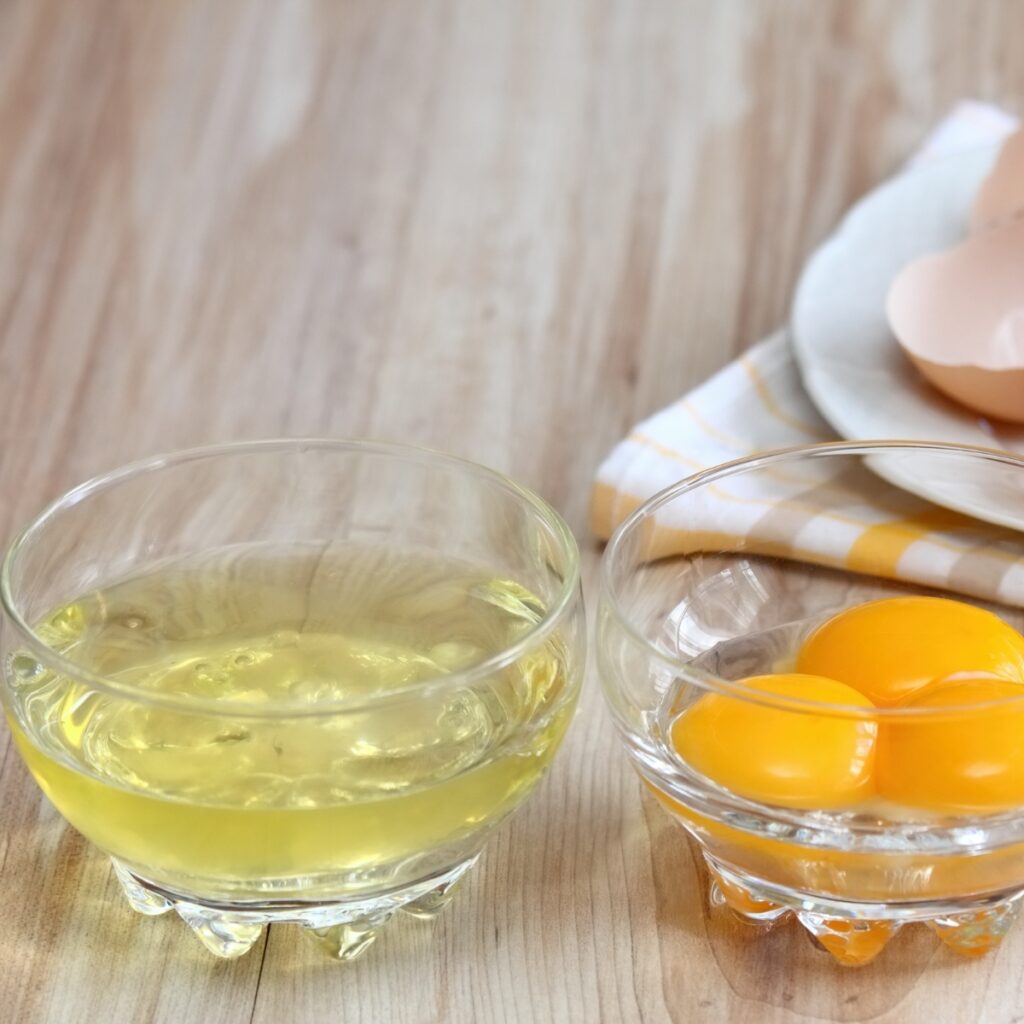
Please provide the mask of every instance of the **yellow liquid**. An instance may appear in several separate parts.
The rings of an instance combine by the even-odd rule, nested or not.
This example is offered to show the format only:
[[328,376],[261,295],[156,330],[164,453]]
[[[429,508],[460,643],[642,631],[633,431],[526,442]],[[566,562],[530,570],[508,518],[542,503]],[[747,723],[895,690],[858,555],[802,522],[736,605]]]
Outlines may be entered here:
[[[568,722],[580,682],[574,659],[557,633],[510,665],[478,678],[436,686],[438,676],[477,665],[526,635],[545,613],[539,600],[523,588],[465,563],[367,548],[277,549],[238,547],[201,561],[178,563],[88,594],[51,614],[37,628],[45,640],[77,664],[146,693],[175,697],[173,708],[113,695],[44,669],[25,653],[10,659],[10,720],[16,741],[32,773],[55,806],[84,835],[149,880],[195,895],[316,897],[319,889],[340,896],[406,884],[473,855],[485,833],[525,796],[549,764]],[[286,703],[290,711],[261,714],[261,708]],[[340,701],[347,710],[307,714]],[[216,713],[195,700],[216,701]]]

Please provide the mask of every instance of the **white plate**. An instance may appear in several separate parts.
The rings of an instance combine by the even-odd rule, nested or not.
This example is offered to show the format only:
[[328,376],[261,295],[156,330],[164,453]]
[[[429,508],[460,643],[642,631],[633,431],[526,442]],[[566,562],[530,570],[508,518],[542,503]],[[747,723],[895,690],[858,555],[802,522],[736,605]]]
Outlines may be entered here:
[[[807,391],[826,420],[846,439],[932,440],[1024,452],[1024,428],[995,425],[951,402],[925,382],[904,356],[888,327],[884,299],[893,278],[908,262],[922,255],[954,245],[965,237],[968,210],[978,186],[995,159],[999,145],[940,159],[903,173],[871,193],[851,209],[835,234],[811,257],[798,283],[790,320],[795,353]],[[1021,528],[1022,518],[966,497],[956,481],[925,481],[887,466],[883,473],[890,482],[946,506],[980,518]]]

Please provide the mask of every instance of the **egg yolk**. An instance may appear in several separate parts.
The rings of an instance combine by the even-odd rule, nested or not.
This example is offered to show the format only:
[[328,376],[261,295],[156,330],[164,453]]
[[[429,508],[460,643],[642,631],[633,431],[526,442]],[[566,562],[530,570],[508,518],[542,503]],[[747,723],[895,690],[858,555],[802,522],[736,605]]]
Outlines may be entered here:
[[[670,734],[673,747],[693,769],[735,793],[760,802],[792,807],[821,808],[849,805],[865,797],[870,787],[877,729],[873,720],[838,714],[818,714],[801,707],[770,706],[739,697],[713,693],[701,697],[675,721]],[[745,686],[776,697],[869,709],[873,705],[864,695],[844,683],[814,675],[792,673],[758,676],[742,680]]]
[[[903,707],[934,710],[934,715],[909,716],[885,722],[880,729],[874,781],[879,795],[896,803],[950,813],[1007,809],[1024,805],[1024,691],[1020,684],[990,676],[974,677],[959,675],[933,683],[912,695]],[[986,702],[1006,701],[1010,697],[1014,702],[984,706]],[[943,716],[942,708],[953,709]],[[977,708],[962,707],[981,703]]]
[[1020,683],[1024,682],[1024,637],[992,613],[966,603],[933,597],[902,597],[875,601],[848,608],[818,627],[802,645],[797,658],[796,671],[838,679],[856,689],[878,707],[899,704],[916,691],[939,678],[958,673],[993,675]]

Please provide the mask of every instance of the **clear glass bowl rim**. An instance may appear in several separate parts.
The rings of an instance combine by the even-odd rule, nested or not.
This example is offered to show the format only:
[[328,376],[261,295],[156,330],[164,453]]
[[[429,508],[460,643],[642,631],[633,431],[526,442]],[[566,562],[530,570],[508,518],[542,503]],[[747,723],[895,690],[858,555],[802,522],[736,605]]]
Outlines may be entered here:
[[[426,447],[375,439],[302,437],[232,442],[174,450],[134,461],[84,481],[52,501],[13,537],[0,566],[0,607],[23,644],[45,666],[65,676],[121,698],[185,712],[230,717],[312,717],[351,712],[413,694],[419,699],[449,687],[459,687],[480,681],[511,664],[551,635],[577,604],[580,578],[580,556],[577,541],[562,516],[539,495],[498,471],[468,459]],[[550,604],[543,619],[515,642],[493,656],[466,669],[383,692],[361,701],[336,701],[311,704],[286,701],[226,705],[215,698],[189,698],[151,693],[90,671],[57,653],[42,641],[18,609],[12,590],[12,572],[21,554],[40,529],[65,510],[132,479],[185,463],[227,457],[269,453],[301,454],[312,450],[351,454],[367,454],[421,463],[437,463],[494,484],[527,506],[548,529],[566,557],[567,570],[556,598]]]
[[[662,507],[695,490],[732,476],[785,462],[845,455],[860,456],[883,453],[924,451],[1003,464],[1019,469],[1024,481],[1024,457],[1004,450],[935,442],[888,440],[871,441],[841,441],[788,447],[747,456],[700,471],[669,485],[636,508],[617,528],[609,540],[601,559],[600,586],[602,603],[629,637],[654,661],[702,689],[778,710],[871,721],[914,718],[932,721],[959,717],[965,714],[1021,705],[1024,700],[1024,684],[1020,697],[945,706],[940,709],[900,707],[868,708],[792,698],[779,698],[733,681],[722,679],[660,649],[650,642],[632,622],[619,602],[613,577],[616,562],[631,534]],[[1021,544],[1024,549],[1024,535],[1022,531]]]

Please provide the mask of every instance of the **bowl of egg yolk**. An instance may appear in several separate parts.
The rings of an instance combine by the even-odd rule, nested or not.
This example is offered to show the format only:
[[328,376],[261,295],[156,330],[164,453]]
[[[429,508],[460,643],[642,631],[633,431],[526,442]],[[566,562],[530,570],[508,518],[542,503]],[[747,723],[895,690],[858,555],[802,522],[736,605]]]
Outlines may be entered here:
[[706,864],[711,902],[767,926],[795,921],[842,964],[865,965],[902,926],[927,924],[953,951],[972,957],[996,947],[1024,905],[1024,533],[932,506],[885,483],[906,474],[955,481],[964,495],[1024,524],[1024,459],[1007,453],[935,444],[873,442],[820,445],[751,457],[684,479],[643,504],[620,526],[603,555],[597,662],[605,695],[628,755],[644,786],[696,843]]

